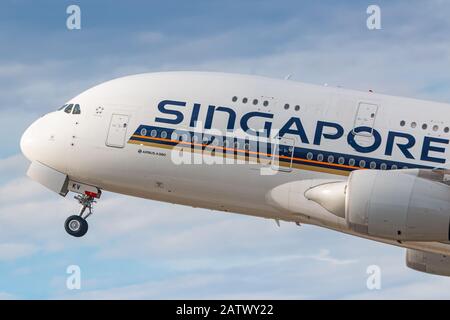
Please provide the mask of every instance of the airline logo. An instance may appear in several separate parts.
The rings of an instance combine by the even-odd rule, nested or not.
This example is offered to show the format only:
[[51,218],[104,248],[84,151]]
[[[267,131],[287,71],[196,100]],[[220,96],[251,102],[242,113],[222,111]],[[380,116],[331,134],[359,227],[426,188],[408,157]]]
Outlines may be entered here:
[[[410,133],[395,131],[389,131],[383,136],[376,129],[364,126],[353,128],[347,132],[340,123],[317,120],[314,132],[305,132],[301,117],[290,117],[275,134],[280,137],[298,137],[303,146],[320,146],[324,140],[340,140],[344,139],[349,146],[362,155],[371,153],[380,149],[385,156],[392,156],[395,148],[399,151],[406,160],[419,160],[429,162],[431,167],[437,167],[432,164],[446,164],[446,147],[450,141],[446,139],[429,136],[425,136],[418,139]],[[223,106],[208,105],[204,122],[203,129],[208,130],[213,128],[214,119],[218,116],[227,115],[226,131],[231,132],[237,130],[241,130],[249,135],[257,137],[264,136],[273,137],[273,128],[274,114],[268,112],[252,111],[244,114],[239,117],[236,111],[229,107]],[[190,105],[183,101],[163,100],[158,105],[159,115],[153,120],[160,124],[179,125],[186,122],[190,128],[198,128],[202,105],[197,103]],[[370,133],[373,141],[368,145],[363,145],[359,143],[354,133]],[[260,123],[259,130],[250,127],[250,123]],[[420,154],[413,154],[413,147],[419,147]]]

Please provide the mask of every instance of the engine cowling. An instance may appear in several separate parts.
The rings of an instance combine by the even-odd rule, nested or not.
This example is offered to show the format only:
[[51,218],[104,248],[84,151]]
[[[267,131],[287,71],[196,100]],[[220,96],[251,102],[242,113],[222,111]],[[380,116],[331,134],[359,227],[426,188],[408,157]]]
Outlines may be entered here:
[[450,223],[450,188],[446,184],[421,177],[420,175],[407,173],[400,171],[359,170],[352,173],[348,180],[345,195],[345,216],[348,226],[354,231],[372,236],[401,241],[449,241]]
[[446,255],[419,251],[418,250],[408,249],[406,253],[406,263],[408,267],[414,270],[427,273],[432,274],[443,276],[450,276],[450,257]]

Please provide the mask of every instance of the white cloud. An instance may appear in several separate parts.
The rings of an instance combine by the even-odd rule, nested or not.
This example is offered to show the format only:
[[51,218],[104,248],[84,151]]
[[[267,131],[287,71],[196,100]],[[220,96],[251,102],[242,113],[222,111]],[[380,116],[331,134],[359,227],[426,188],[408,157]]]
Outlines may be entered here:
[[24,73],[27,69],[27,67],[23,64],[17,63],[13,63],[15,64],[1,65],[0,66],[0,77],[10,77],[19,75]]
[[14,179],[0,186],[0,204],[3,204],[19,202],[19,200],[30,202],[34,199],[41,197],[48,197],[49,191],[39,184],[26,177],[22,178]]
[[345,297],[345,299],[388,299],[392,300],[401,299],[410,299],[415,300],[430,299],[435,300],[446,299],[444,300],[450,299],[450,293],[448,289],[450,285],[450,279],[437,276],[427,275],[419,277],[419,280],[403,281],[403,283],[386,288],[381,287],[381,290],[376,290],[372,291],[368,290],[359,294],[350,295]]
[[3,183],[7,181],[12,178],[15,178],[26,175],[25,174],[29,164],[29,161],[25,159],[24,155],[18,154],[6,158],[0,159],[0,183]]
[[[167,280],[156,282],[149,282],[126,286],[109,288],[104,290],[96,290],[64,296],[67,298],[84,299],[156,299],[167,298],[176,299],[183,296],[188,292],[194,293],[194,296],[201,296],[201,292],[206,288],[214,286],[217,282],[225,280],[221,276],[211,275],[198,276],[196,275],[186,275]],[[200,294],[195,294],[195,292],[199,292]]]
[[30,244],[14,243],[0,243],[0,261],[7,261],[14,260],[27,256],[31,255],[37,252],[37,248],[34,246]]
[[15,300],[18,298],[14,295],[6,292],[0,292],[0,300]]
[[353,259],[338,259],[330,256],[330,251],[326,249],[322,249],[317,255],[314,255],[310,257],[319,261],[327,262],[333,265],[344,265],[356,263],[359,260]]
[[147,31],[145,32],[141,32],[136,35],[136,39],[139,43],[144,44],[154,44],[159,42],[163,40],[164,39],[164,35],[162,33],[153,31]]

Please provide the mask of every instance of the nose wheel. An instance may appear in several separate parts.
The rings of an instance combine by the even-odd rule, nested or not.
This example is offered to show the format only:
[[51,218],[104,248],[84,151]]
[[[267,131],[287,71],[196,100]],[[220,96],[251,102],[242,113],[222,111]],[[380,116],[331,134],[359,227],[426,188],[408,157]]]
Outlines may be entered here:
[[[93,204],[97,202],[94,197],[87,195],[78,195],[74,197],[82,206],[81,210],[79,215],[73,215],[66,219],[65,224],[65,229],[68,234],[75,237],[82,237],[87,233],[88,229],[88,224],[86,220],[89,216],[93,214]],[[87,209],[89,211],[85,214]]]
[[73,215],[73,216],[68,217],[66,221],[65,222],[65,229],[68,234],[75,237],[81,237],[85,235],[87,233],[88,229],[88,225],[87,221],[83,218],[77,215]]

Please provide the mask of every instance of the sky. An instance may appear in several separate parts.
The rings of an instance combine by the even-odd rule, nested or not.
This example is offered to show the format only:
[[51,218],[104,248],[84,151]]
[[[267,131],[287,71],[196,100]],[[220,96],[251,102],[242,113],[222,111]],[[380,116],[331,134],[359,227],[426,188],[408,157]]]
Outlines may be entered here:
[[[63,223],[68,216],[78,211],[78,205],[72,197],[61,198],[26,177],[27,161],[19,152],[20,135],[32,121],[41,115],[57,108],[81,92],[106,80],[135,73],[177,70],[196,70],[230,72],[281,78],[291,75],[292,80],[432,100],[450,103],[450,1],[441,0],[347,1],[270,1],[266,0],[226,1],[99,1],[3,0],[0,4],[0,197],[0,299],[350,299],[450,299],[450,279],[415,272],[405,266],[405,250],[311,226],[282,223],[279,228],[274,221],[158,202],[109,193],[105,193],[89,219],[90,230],[84,238],[76,239],[65,234]],[[67,7],[74,4],[81,8],[81,30],[70,30],[66,27]],[[369,30],[366,25],[368,5],[377,4],[381,10],[381,30]],[[372,290],[367,287],[367,267],[377,265],[381,273],[381,288]],[[67,267],[77,265],[81,271],[81,288],[70,290],[66,284],[68,278]]]

